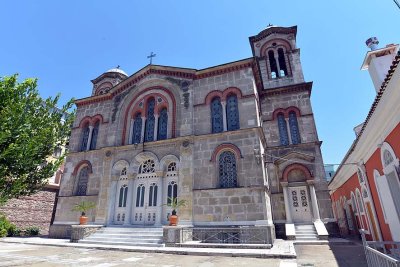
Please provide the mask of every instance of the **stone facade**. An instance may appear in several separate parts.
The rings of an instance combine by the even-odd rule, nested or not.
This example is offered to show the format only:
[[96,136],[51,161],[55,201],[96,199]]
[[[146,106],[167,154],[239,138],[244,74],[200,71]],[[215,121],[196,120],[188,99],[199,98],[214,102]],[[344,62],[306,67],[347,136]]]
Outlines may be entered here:
[[[96,209],[89,214],[92,223],[103,225],[166,225],[172,210],[168,205],[168,197],[176,197],[187,202],[187,206],[179,208],[180,224],[192,227],[265,225],[274,235],[273,220],[284,223],[287,212],[281,184],[287,182],[288,159],[302,166],[299,171],[295,168],[288,175],[307,175],[300,172],[307,169],[308,175],[304,181],[299,178],[296,185],[307,188],[307,203],[314,206],[312,216],[305,219],[310,221],[321,218],[330,218],[330,206],[327,195],[321,154],[310,102],[311,83],[304,83],[299,56],[299,51],[295,46],[296,28],[269,27],[256,36],[250,38],[253,54],[251,58],[201,70],[149,65],[129,77],[119,69],[112,69],[93,80],[92,96],[76,101],[77,113],[70,140],[70,153],[66,161],[54,225],[55,233],[66,232],[69,225],[77,223],[79,214],[69,212],[73,204],[80,201],[93,201],[97,203]],[[290,117],[291,108],[296,111],[300,140],[298,144],[281,144],[276,119],[276,110],[284,110]],[[265,55],[269,45],[277,49],[277,65],[269,65],[269,58]],[[279,43],[282,39],[289,40],[282,45],[286,50],[282,52]],[[289,187],[294,185],[289,181]]]

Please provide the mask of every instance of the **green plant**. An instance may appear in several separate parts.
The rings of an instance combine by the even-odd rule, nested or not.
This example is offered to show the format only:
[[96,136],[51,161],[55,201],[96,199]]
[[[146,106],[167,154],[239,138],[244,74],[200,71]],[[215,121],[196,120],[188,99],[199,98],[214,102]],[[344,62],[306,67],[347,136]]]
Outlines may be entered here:
[[10,236],[21,236],[23,232],[22,229],[21,229],[17,227],[15,227],[12,231]]
[[39,227],[35,226],[31,226],[25,229],[25,235],[30,236],[35,236],[39,235],[40,230]]
[[87,201],[83,201],[79,203],[76,203],[71,211],[77,211],[81,212],[81,215],[84,216],[85,216],[86,212],[90,210],[95,208],[95,204],[96,203]]
[[178,200],[178,198],[170,197],[168,197],[168,203],[166,205],[172,208],[172,215],[176,215],[176,210],[181,207],[186,207],[187,203],[187,200],[182,199]]
[[9,221],[4,214],[0,214],[0,237],[11,236],[12,236],[13,232],[16,228],[16,226]]

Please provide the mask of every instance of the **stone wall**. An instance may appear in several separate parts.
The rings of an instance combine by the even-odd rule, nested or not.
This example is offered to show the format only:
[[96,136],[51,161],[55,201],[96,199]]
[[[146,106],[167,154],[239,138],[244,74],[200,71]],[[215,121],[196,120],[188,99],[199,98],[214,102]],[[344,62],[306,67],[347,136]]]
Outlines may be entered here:
[[44,189],[33,195],[9,200],[6,205],[0,208],[0,212],[4,213],[8,219],[18,227],[22,229],[33,226],[36,226],[40,228],[40,235],[47,235],[52,218],[54,205],[56,198],[56,194],[59,189]]

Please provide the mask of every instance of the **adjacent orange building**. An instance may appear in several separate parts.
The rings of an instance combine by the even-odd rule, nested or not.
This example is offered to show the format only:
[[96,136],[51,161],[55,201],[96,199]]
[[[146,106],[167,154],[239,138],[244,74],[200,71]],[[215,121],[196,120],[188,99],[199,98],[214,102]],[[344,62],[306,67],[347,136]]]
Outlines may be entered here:
[[342,235],[359,235],[359,229],[366,229],[367,240],[400,241],[400,169],[399,164],[400,146],[400,70],[398,66],[400,61],[399,45],[388,45],[383,48],[377,48],[379,41],[375,38],[367,39],[367,46],[372,49],[367,53],[361,69],[368,69],[376,90],[377,94],[364,123],[356,127],[356,138],[343,160],[335,175],[329,184],[333,210]]

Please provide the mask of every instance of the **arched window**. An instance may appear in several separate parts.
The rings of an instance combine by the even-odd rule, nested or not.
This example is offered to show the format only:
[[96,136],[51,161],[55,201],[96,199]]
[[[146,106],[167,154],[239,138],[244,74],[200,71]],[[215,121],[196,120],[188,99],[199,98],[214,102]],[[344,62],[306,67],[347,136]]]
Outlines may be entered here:
[[100,125],[99,121],[97,121],[92,131],[92,136],[90,146],[90,150],[92,150],[96,149],[97,140],[98,136],[99,128],[99,123]]
[[274,51],[270,50],[268,53],[269,62],[271,71],[271,78],[276,78],[278,74],[278,72],[277,63],[275,58]]
[[132,144],[138,144],[141,142],[142,120],[141,114],[140,112],[136,114],[133,125],[132,142]]
[[136,207],[143,207],[144,205],[144,200],[145,188],[144,184],[140,184],[137,188],[136,201]]
[[154,173],[155,171],[155,164],[154,160],[150,159],[148,159],[140,165],[139,170],[139,174]]
[[168,183],[167,194],[167,205],[171,205],[173,199],[177,198],[177,183],[174,181],[172,181]]
[[77,185],[76,194],[78,196],[85,196],[87,191],[88,180],[89,176],[89,168],[87,165],[80,170],[78,177],[78,181]]
[[292,142],[293,144],[297,144],[301,143],[299,131],[297,117],[295,112],[293,111],[292,110],[289,114],[289,123],[291,136]]
[[158,187],[156,183],[152,183],[149,188],[149,206],[152,207],[157,206],[157,195]]
[[287,75],[288,73],[286,65],[286,62],[284,52],[282,48],[279,48],[278,51],[278,60],[280,68],[280,77],[283,77]]
[[128,189],[127,185],[122,185],[124,186],[121,186],[119,194],[119,203],[118,207],[126,207],[127,197]]
[[120,175],[122,176],[126,176],[127,172],[127,170],[125,166],[121,171]]
[[213,99],[211,103],[211,111],[212,129],[212,133],[218,133],[223,132],[223,117],[221,101],[219,97],[217,97]]
[[357,207],[354,194],[355,193],[351,192],[351,199],[352,209],[354,213],[357,213]]
[[386,167],[390,165],[394,160],[394,159],[391,153],[389,153],[391,152],[385,149],[383,153],[384,165]]
[[238,104],[237,96],[235,95],[229,95],[227,99],[226,110],[227,126],[227,130],[230,131],[240,129],[239,117]]
[[283,145],[289,145],[289,141],[287,127],[286,121],[283,113],[279,113],[277,116],[279,132],[280,140],[280,144]]
[[168,116],[167,109],[165,108],[163,108],[160,113],[159,115],[158,124],[158,129],[157,134],[158,132],[157,140],[162,140],[167,139],[168,120]]
[[89,125],[87,123],[86,126],[83,128],[82,135],[80,151],[86,151],[87,149],[88,142],[90,131]]
[[360,184],[361,183],[365,182],[364,181],[364,177],[360,169],[358,169],[357,172]]
[[236,161],[235,154],[229,151],[222,152],[219,158],[219,186],[222,188],[228,188],[237,187],[237,178]]
[[173,162],[169,164],[167,170],[168,171],[176,171],[177,170],[176,165],[176,164],[177,163]]
[[146,142],[153,141],[154,139],[154,133],[155,121],[154,110],[155,106],[155,102],[154,98],[152,98],[148,101],[147,110],[147,115],[145,129],[145,140]]

